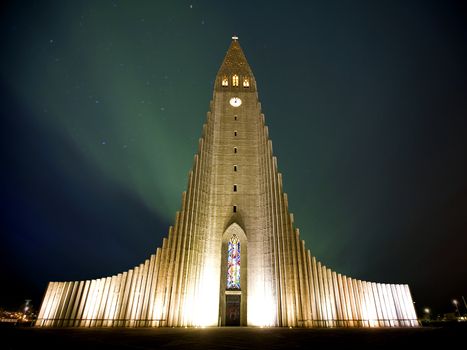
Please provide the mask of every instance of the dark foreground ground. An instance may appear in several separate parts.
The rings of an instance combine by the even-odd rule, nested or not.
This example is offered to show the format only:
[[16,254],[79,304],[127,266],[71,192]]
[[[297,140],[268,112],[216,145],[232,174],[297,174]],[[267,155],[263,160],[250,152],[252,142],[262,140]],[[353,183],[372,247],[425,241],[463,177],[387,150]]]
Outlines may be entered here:
[[428,348],[449,348],[464,347],[467,343],[467,324],[444,327],[435,327],[412,329],[299,329],[277,328],[223,328],[187,329],[182,328],[136,329],[123,328],[99,329],[79,329],[75,328],[47,329],[15,327],[0,328],[0,349],[8,350],[13,349],[29,349],[33,348],[50,349],[188,349],[192,350],[203,349],[308,349],[327,348],[341,346],[346,348],[367,349],[400,348],[409,345]]

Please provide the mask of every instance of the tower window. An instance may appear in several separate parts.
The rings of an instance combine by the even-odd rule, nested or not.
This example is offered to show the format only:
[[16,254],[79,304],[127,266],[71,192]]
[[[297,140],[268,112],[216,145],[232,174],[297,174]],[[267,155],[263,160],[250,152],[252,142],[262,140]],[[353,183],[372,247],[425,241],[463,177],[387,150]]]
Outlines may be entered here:
[[237,147],[234,147],[234,153],[237,153],[237,149],[238,151]]
[[236,192],[237,192],[237,186],[235,183],[233,186],[233,191]]
[[232,86],[239,86],[239,79],[238,75],[233,75],[232,80]]
[[227,272],[227,289],[240,289],[240,265],[241,261],[240,256],[240,241],[235,233],[234,233],[228,243]]
[[250,85],[249,80],[248,78],[244,78],[243,81],[243,87],[245,88],[249,88]]
[[226,76],[225,75],[222,79],[222,86],[228,86],[228,77]]
[[235,204],[233,207],[233,212],[236,213],[237,211],[237,207]]
[[234,119],[236,122],[237,118],[237,115],[234,115]]
[[235,165],[233,166],[234,172],[237,172],[237,165]]
[[237,131],[234,131],[234,136],[237,136]]

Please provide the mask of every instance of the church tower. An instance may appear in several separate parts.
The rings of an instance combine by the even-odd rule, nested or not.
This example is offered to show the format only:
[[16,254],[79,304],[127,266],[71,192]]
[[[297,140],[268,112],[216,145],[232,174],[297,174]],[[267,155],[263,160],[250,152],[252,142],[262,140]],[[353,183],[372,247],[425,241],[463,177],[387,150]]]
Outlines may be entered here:
[[76,326],[99,327],[117,326],[140,327],[181,326],[244,326],[341,327],[417,326],[418,322],[408,286],[360,281],[334,272],[316,260],[300,238],[299,231],[294,225],[293,215],[289,213],[287,195],[283,192],[281,175],[278,170],[258,96],[256,80],[236,37],[234,37],[216,77],[213,96],[192,169],[189,174],[187,191],[183,193],[181,210],[176,214],[175,221],[163,243],[149,259],[132,269],[114,276],[94,280],[49,283],[38,317],[36,326]]

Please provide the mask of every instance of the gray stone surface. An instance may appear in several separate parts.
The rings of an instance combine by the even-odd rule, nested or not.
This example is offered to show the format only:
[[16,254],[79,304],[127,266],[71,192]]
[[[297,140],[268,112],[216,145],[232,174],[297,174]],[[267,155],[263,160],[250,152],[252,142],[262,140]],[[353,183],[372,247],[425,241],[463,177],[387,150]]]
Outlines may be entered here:
[[170,328],[143,329],[139,328],[33,328],[0,329],[1,348],[7,350],[34,348],[53,349],[193,349],[313,349],[340,347],[364,349],[400,348],[410,345],[419,348],[444,348],[452,344],[465,344],[467,337],[467,328],[465,327],[427,328],[358,329],[323,329],[253,328],[235,327],[196,329]]

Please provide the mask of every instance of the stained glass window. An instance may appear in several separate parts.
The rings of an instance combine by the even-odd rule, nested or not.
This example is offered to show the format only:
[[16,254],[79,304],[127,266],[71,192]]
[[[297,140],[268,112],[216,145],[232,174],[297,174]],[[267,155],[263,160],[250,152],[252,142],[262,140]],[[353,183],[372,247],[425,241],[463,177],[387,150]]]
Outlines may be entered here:
[[228,255],[227,278],[227,289],[240,289],[240,242],[237,236],[234,234],[228,243]]

